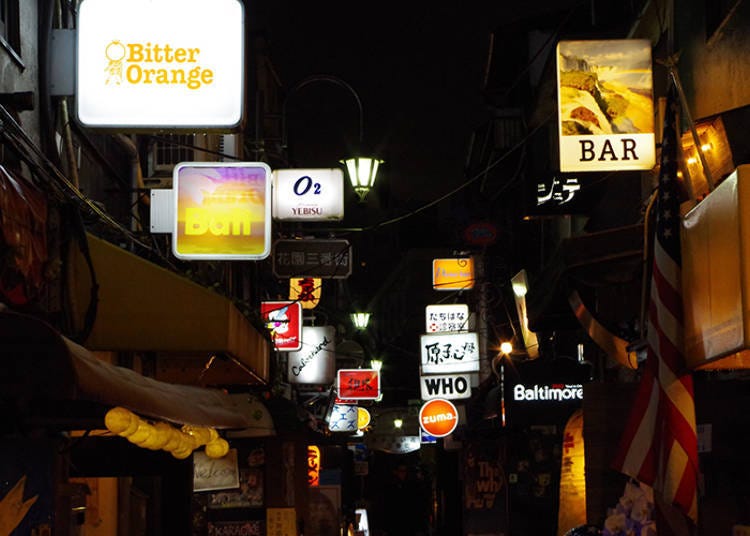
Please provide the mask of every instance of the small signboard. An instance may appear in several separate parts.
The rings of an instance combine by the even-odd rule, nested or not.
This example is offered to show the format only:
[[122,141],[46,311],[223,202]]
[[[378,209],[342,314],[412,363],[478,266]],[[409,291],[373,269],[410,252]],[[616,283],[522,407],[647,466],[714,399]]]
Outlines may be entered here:
[[329,169],[283,169],[275,170],[273,174],[273,218],[282,221],[321,221],[342,220],[344,216],[344,180],[343,171],[337,167]]
[[474,284],[474,266],[472,257],[464,258],[442,258],[433,260],[433,286],[434,290],[448,291],[465,290],[469,290],[473,288]]
[[292,507],[278,508],[272,508],[270,507],[266,509],[266,536],[297,536],[296,509]]
[[300,303],[303,309],[312,309],[316,307],[320,300],[322,292],[322,278],[303,277],[301,278],[292,278],[289,280],[290,286],[289,295],[289,299]]
[[455,429],[458,423],[458,412],[455,406],[450,401],[442,399],[433,399],[424,403],[419,412],[419,422],[421,429],[431,436],[438,437],[444,437],[452,433]]
[[471,377],[467,374],[456,374],[452,375],[424,375],[420,377],[421,393],[422,400],[429,400],[435,398],[442,398],[452,400],[470,398],[471,394]]
[[240,482],[237,453],[237,449],[229,449],[227,455],[221,458],[210,458],[203,452],[199,450],[194,451],[193,456],[194,473],[193,486],[194,491],[204,491],[226,489],[239,488]]
[[277,278],[292,278],[307,277],[341,279],[349,277],[352,272],[352,258],[351,245],[347,240],[339,239],[281,239],[274,242],[272,251],[273,261],[273,272]]
[[270,199],[271,192],[270,169],[266,163],[183,162],[175,166],[173,173],[174,204],[173,253],[178,258],[186,260],[258,260],[266,258],[270,251],[271,210]]
[[298,351],[289,353],[288,360],[288,382],[294,384],[306,384],[327,385],[333,382],[335,377],[335,328],[331,326],[303,326],[302,331],[303,347]]
[[380,374],[378,370],[370,369],[339,369],[337,373],[338,383],[337,382],[338,396],[343,399],[356,400],[362,400],[377,399],[380,394]]
[[267,301],[261,303],[261,316],[262,320],[270,334],[276,350],[281,351],[296,351],[300,349],[302,345],[301,333],[302,327],[302,306],[300,302],[294,301]]
[[591,171],[649,170],[655,166],[655,148],[652,68],[652,46],[649,40],[621,39],[592,41],[560,41],[557,48],[558,103],[560,170],[564,172]]
[[466,333],[439,333],[422,335],[420,339],[421,353],[421,374],[444,374],[466,372],[479,372],[480,359],[477,333],[473,332]]
[[467,304],[435,304],[433,305],[427,305],[425,309],[426,315],[426,333],[445,332],[463,332],[468,331],[469,310]]
[[352,433],[358,431],[358,406],[354,405],[334,404],[331,411],[328,422],[328,427],[331,432],[348,432]]

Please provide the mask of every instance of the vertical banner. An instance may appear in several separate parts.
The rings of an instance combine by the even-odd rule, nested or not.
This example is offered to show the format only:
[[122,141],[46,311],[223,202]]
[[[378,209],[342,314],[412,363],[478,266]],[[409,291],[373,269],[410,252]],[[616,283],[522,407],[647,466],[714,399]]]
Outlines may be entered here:
[[266,536],[297,536],[296,508],[266,508]]
[[560,486],[560,498],[558,520],[558,536],[562,536],[570,529],[585,524],[587,520],[585,470],[583,428],[583,412],[580,408],[569,418],[564,431]]
[[602,40],[598,41],[561,41],[557,48],[558,100],[560,157],[560,171],[584,171],[650,170],[655,164],[655,144],[651,44],[649,40]]
[[463,508],[464,516],[463,535],[478,534],[508,535],[507,484],[502,467],[502,456],[501,443],[497,441],[472,441],[465,444],[465,448],[461,451],[463,478]]

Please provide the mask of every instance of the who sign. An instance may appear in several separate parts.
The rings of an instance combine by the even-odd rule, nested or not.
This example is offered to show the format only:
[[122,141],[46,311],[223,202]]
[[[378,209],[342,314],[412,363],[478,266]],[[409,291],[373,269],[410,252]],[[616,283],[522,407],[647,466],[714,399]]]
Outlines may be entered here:
[[424,401],[436,398],[453,399],[461,399],[470,398],[471,394],[471,380],[469,374],[463,374],[459,375],[429,375],[420,377],[421,397]]

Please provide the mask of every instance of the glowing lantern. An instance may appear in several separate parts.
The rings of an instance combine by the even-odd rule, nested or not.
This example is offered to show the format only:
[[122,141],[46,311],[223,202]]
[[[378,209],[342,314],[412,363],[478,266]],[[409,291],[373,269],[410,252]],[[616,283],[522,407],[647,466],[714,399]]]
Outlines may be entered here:
[[[137,429],[137,416],[125,408],[119,407],[115,407],[108,411],[105,416],[105,427],[111,432],[119,435],[131,429],[132,422],[135,420]],[[131,432],[131,433],[135,431],[135,427]]]
[[205,450],[205,454],[210,458],[216,459],[224,457],[229,451],[229,444],[225,439],[221,438],[217,438],[206,445]]
[[309,445],[307,449],[308,471],[308,485],[311,487],[318,487],[320,482],[321,454],[319,447],[315,445]]
[[300,303],[303,309],[311,309],[317,306],[321,296],[322,278],[303,277],[305,278],[298,278],[290,279],[290,286],[289,299]]

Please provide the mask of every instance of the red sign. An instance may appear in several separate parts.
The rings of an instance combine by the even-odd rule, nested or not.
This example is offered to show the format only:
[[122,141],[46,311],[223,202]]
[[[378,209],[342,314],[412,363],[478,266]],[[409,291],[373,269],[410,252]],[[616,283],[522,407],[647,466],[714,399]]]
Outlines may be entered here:
[[261,316],[262,320],[269,331],[277,351],[297,351],[301,349],[302,345],[301,329],[302,323],[302,307],[299,302],[285,301],[269,301],[265,302],[261,302]]
[[472,245],[483,246],[489,245],[495,242],[497,238],[497,229],[494,224],[487,222],[476,222],[469,225],[463,232],[464,238],[467,243]]
[[425,402],[419,412],[419,422],[422,429],[427,433],[435,437],[443,437],[452,433],[456,427],[458,422],[458,413],[454,404],[447,400],[437,398]]
[[379,371],[372,369],[340,369],[338,372],[338,396],[343,399],[355,400],[368,399],[376,399],[380,396],[379,375]]

